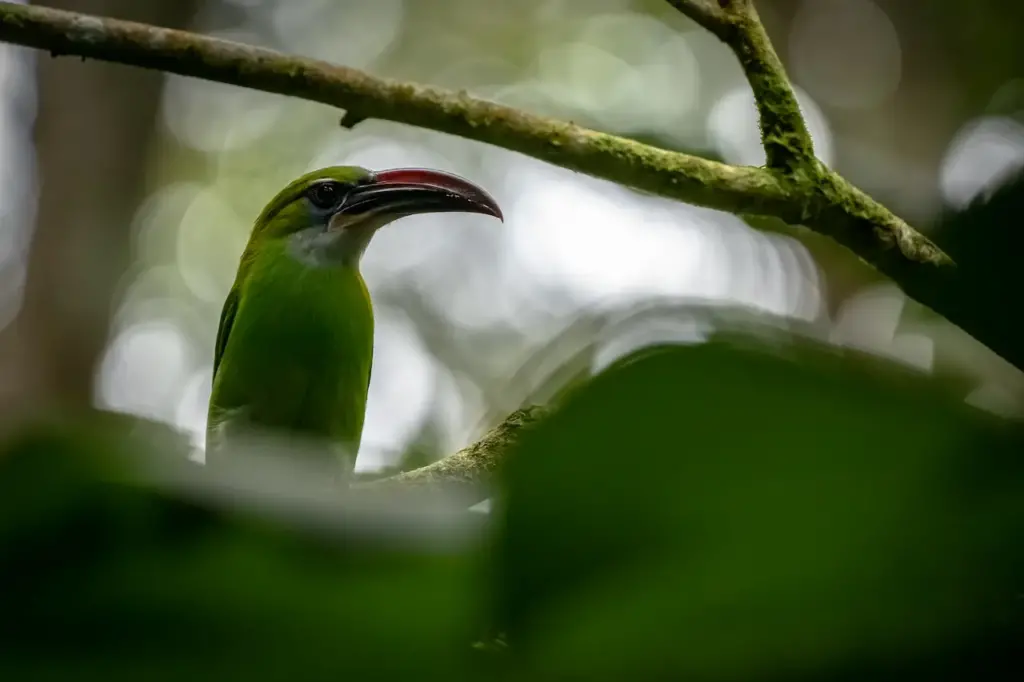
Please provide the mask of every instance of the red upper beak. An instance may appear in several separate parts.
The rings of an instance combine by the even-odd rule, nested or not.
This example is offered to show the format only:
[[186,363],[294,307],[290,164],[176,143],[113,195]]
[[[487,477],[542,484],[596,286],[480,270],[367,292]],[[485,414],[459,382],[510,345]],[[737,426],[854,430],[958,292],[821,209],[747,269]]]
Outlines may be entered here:
[[503,214],[496,201],[484,189],[459,176],[436,170],[416,168],[401,168],[375,172],[369,182],[353,189],[341,210],[344,213],[387,213],[404,215],[445,212],[465,212],[489,215],[503,221]]

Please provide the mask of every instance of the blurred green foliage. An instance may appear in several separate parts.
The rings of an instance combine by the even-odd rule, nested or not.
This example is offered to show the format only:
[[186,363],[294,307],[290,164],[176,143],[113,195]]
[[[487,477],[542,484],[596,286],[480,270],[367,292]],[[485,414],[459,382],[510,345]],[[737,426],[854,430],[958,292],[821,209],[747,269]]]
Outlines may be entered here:
[[119,425],[112,429],[84,425],[42,425],[28,429],[5,447],[0,463],[0,679],[167,680],[223,678],[261,680],[413,679],[425,671],[456,681],[473,631],[469,553],[410,546],[358,532],[358,519],[343,524],[344,532],[297,528],[278,519],[231,508],[232,490],[220,490],[221,505],[147,482],[133,462],[140,442]]
[[926,376],[792,335],[755,342],[752,336],[724,334],[703,345],[654,347],[630,357],[574,393],[555,417],[527,437],[508,461],[495,562],[499,588],[496,613],[525,672],[557,679],[664,679],[759,679],[832,679],[848,668],[894,672],[915,658],[958,655],[982,633],[1004,646],[1019,625],[1023,554],[1013,541],[1024,529],[1024,443],[1019,429],[938,395]]
[[936,242],[950,254],[964,273],[969,289],[964,292],[964,304],[978,310],[989,308],[989,315],[976,315],[980,328],[986,319],[994,321],[976,331],[1007,339],[1005,345],[1020,345],[1020,339],[1024,339],[1024,317],[1014,312],[1024,289],[1024,280],[1017,259],[1024,250],[1024,232],[1019,228],[1024,214],[1024,168],[1006,174],[993,190],[978,197],[962,211],[950,211],[937,222],[933,235]]
[[[1019,679],[1021,673],[1024,501],[1023,427],[967,407],[940,381],[862,354],[831,348],[786,325],[765,321],[721,332],[707,343],[645,349],[569,391],[554,418],[524,441],[499,479],[499,498],[485,538],[447,545],[405,516],[360,514],[342,503],[312,509],[313,525],[269,513],[272,504],[238,505],[237,491],[219,486],[211,498],[154,481],[137,466],[141,453],[167,449],[161,460],[183,462],[186,444],[147,423],[95,414],[78,423],[29,426],[0,448],[0,680],[360,679],[687,680]],[[492,9],[469,2],[455,19],[428,3],[408,3],[401,33],[382,58],[387,74],[469,88],[486,75],[436,69],[475,49],[498,53],[498,32],[511,70],[530,68],[544,44],[560,42],[560,25],[531,4],[529,26],[545,30],[475,30]],[[970,304],[1003,307],[1014,339],[1022,338],[1013,302],[1023,194],[1023,175],[992,196],[942,220],[933,235],[978,282]],[[178,165],[222,182],[226,204],[242,223],[272,177],[253,182],[254,169],[287,175],[304,164],[331,112],[312,107],[291,111],[248,146],[215,156],[179,150]],[[973,115],[1010,74],[1021,42],[991,38],[1014,30],[997,2],[989,0],[984,13],[968,3],[938,2],[917,25],[941,16],[942,40],[963,75],[961,108]],[[795,235],[829,268],[832,289],[843,251],[829,241],[771,221],[747,219],[757,229]],[[435,422],[427,422],[397,469],[411,469],[446,450]],[[451,356],[471,365],[461,344],[497,351],[454,323],[463,341],[438,335]],[[677,150],[684,144],[662,131],[620,133]],[[636,0],[675,26],[682,22],[663,2]],[[555,377],[579,381],[592,357]],[[858,284],[878,276],[851,261]],[[732,81],[712,78],[708,102]],[[481,391],[511,393],[504,380]],[[581,337],[603,322],[583,319]],[[963,30],[967,20],[985,23],[985,30]],[[388,138],[405,143],[402,131],[388,128]],[[341,44],[331,27],[326,45]]]
[[[139,448],[166,442],[157,431],[125,429],[131,420],[26,428],[0,455],[0,679],[340,679],[608,679],[767,680],[885,678],[969,679],[1009,664],[1022,630],[1019,595],[1024,584],[1024,555],[1017,542],[1024,528],[1024,435],[1019,424],[980,412],[946,396],[928,376],[873,357],[831,347],[797,331],[765,323],[720,330],[707,343],[654,346],[634,353],[564,394],[554,415],[525,437],[501,474],[499,498],[485,540],[448,544],[384,537],[387,523],[348,518],[344,504],[322,508],[322,529],[229,503],[236,494],[226,487],[212,501],[154,481]],[[159,460],[183,462],[180,444],[171,442]]]

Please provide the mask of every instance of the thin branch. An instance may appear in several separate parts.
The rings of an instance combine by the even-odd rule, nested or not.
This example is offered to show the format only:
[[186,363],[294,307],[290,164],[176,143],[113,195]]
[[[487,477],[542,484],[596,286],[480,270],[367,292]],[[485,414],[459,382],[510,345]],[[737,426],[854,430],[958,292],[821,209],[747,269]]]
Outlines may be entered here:
[[346,110],[345,127],[371,117],[439,131],[517,151],[566,168],[686,202],[727,211],[775,215],[786,212],[793,202],[784,186],[759,169],[734,167],[691,156],[655,149],[635,142],[589,130],[570,123],[538,116],[459,93],[416,84],[373,77],[361,71],[249,45],[136,23],[26,5],[0,3],[0,40],[50,51],[53,56],[72,55],[137,66],[319,102]]
[[355,488],[360,491],[400,490],[404,492],[414,492],[442,493],[456,498],[467,506],[471,506],[487,498],[489,494],[487,483],[508,452],[519,443],[522,436],[530,427],[540,422],[548,414],[548,407],[532,406],[514,412],[481,439],[452,455],[420,468],[385,478],[356,484]]
[[722,10],[715,0],[666,0],[669,4],[703,28],[722,39],[728,22]]
[[759,116],[762,143],[766,153],[767,167],[794,176],[807,166],[816,166],[812,140],[786,72],[759,18],[753,0],[667,0],[669,4],[718,37],[734,52],[753,91]]
[[[1024,370],[1024,348],[1013,326],[1012,316],[994,314],[976,300],[976,282],[969,281],[955,268],[922,269],[902,267],[905,259],[922,263],[942,263],[945,257],[935,246],[918,238],[919,234],[878,202],[840,176],[815,157],[812,140],[786,72],[757,13],[754,0],[666,0],[671,6],[722,40],[736,56],[752,90],[757,107],[762,142],[766,155],[766,168],[797,194],[802,190],[811,190],[805,214],[796,220],[846,246],[902,287],[905,293],[958,325],[1017,367]],[[876,250],[878,240],[889,246]]]
[[[764,169],[726,165],[689,155],[663,150],[554,119],[538,116],[459,93],[421,85],[373,77],[361,71],[234,42],[135,23],[37,7],[0,3],[0,40],[50,51],[54,55],[74,55],[143,67],[320,102],[347,110],[345,125],[367,118],[383,119],[448,133],[515,151],[576,171],[687,203],[730,212],[774,216],[792,224],[803,222],[818,228],[817,214],[828,205],[811,184],[795,185]],[[880,261],[894,243],[908,243],[901,268],[932,271],[951,262],[927,240],[880,207],[882,218],[875,226],[883,232],[876,239],[858,240],[855,251],[868,262]],[[901,239],[890,239],[893,228],[905,233]],[[901,272],[885,273],[899,281]]]

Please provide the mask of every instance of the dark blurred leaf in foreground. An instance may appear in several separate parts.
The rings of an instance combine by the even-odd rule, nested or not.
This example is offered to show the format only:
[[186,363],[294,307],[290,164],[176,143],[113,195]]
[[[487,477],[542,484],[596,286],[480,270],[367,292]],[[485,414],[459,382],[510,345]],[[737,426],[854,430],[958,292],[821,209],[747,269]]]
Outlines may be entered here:
[[403,680],[431,678],[461,679],[473,633],[468,556],[459,547],[376,540],[339,516],[340,533],[310,532],[270,517],[204,502],[158,486],[145,484],[125,465],[129,440],[110,429],[48,424],[26,429],[0,452],[0,680],[147,680]]
[[[963,305],[974,309],[979,320],[993,320],[988,326],[998,325],[996,331],[1007,339],[1006,345],[1024,346],[1024,316],[1019,312],[1024,298],[1024,271],[1019,263],[1024,248],[1024,167],[1007,174],[988,191],[982,193],[963,210],[947,212],[935,227],[932,235],[935,241],[953,257],[964,276],[963,280],[968,287],[963,293]],[[992,334],[993,330],[971,328],[974,335],[987,338],[985,332]],[[984,310],[989,310],[988,316],[980,315]]]
[[649,347],[616,364],[570,396],[556,415],[525,438],[503,471],[505,496],[497,509],[496,626],[505,628],[516,663],[527,678],[607,680],[788,680],[817,679],[977,679],[1013,662],[1021,635],[1024,577],[1024,443],[1019,426],[940,396],[928,377],[874,358],[835,349],[796,334],[776,331],[770,339],[719,333],[704,345]]

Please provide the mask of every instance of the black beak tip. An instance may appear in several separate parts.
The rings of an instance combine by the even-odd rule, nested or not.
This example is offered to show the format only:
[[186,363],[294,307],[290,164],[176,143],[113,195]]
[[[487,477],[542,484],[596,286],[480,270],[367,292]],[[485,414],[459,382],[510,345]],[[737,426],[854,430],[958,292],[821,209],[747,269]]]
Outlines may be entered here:
[[481,206],[484,210],[486,214],[496,218],[501,222],[504,223],[504,218],[502,210],[496,202],[493,200],[487,203],[482,203]]
[[458,190],[451,190],[451,196],[455,205],[464,207],[463,210],[493,217],[504,223],[504,215],[497,201],[480,187],[467,183],[465,187]]

